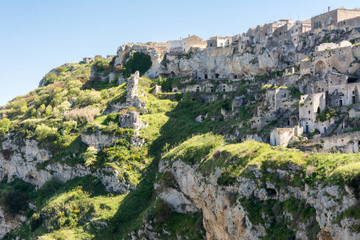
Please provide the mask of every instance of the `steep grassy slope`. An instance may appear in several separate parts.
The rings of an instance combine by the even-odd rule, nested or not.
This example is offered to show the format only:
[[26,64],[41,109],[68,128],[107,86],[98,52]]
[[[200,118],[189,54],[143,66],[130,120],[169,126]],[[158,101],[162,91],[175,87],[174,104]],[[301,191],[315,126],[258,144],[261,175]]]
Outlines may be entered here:
[[[196,101],[190,93],[164,93],[157,95],[152,94],[155,84],[164,80],[141,78],[139,84],[141,95],[146,104],[147,110],[141,117],[149,126],[140,130],[140,137],[146,141],[142,147],[135,147],[129,143],[133,133],[133,129],[125,129],[118,126],[118,116],[128,110],[109,114],[112,104],[125,102],[126,83],[118,86],[116,82],[108,82],[90,79],[91,64],[68,64],[54,70],[45,76],[43,86],[22,97],[16,98],[0,111],[6,117],[0,121],[0,134],[3,139],[5,133],[11,133],[10,137],[22,145],[24,139],[33,139],[39,142],[41,147],[50,151],[54,157],[38,165],[38,169],[43,169],[50,164],[58,162],[72,166],[80,165],[89,166],[92,171],[106,167],[116,170],[119,177],[135,189],[126,194],[108,193],[98,179],[88,176],[63,183],[54,178],[39,189],[19,180],[9,183],[1,182],[1,205],[10,213],[22,213],[30,220],[7,235],[4,239],[14,239],[16,235],[24,239],[114,239],[129,238],[129,233],[144,226],[144,221],[153,225],[152,232],[165,239],[201,239],[204,235],[201,212],[189,215],[176,213],[155,195],[154,183],[163,176],[158,175],[158,162],[162,159],[166,161],[173,161],[180,159],[191,164],[199,163],[199,171],[208,176],[218,167],[224,170],[218,181],[219,185],[229,185],[235,182],[238,176],[252,177],[251,172],[246,171],[246,166],[259,164],[264,174],[263,181],[271,179],[278,184],[300,186],[303,181],[312,184],[317,181],[350,185],[358,192],[360,158],[359,154],[318,154],[312,155],[293,150],[283,149],[274,149],[268,145],[251,141],[237,144],[227,143],[221,133],[230,133],[229,122],[221,117],[221,108],[229,107],[229,100],[222,100],[205,103]],[[81,133],[90,133],[99,132],[119,138],[113,145],[105,147],[98,153],[93,153],[81,140]],[[288,169],[292,162],[302,168],[288,181],[277,179],[275,175],[265,170],[269,168]],[[100,74],[106,72],[112,62],[102,61],[94,63]],[[194,120],[198,115],[207,113],[219,117],[214,120],[207,119],[200,124]],[[247,120],[247,114],[240,114],[235,121]],[[2,150],[4,158],[12,153]],[[10,201],[14,195],[20,196],[16,201]],[[292,208],[285,204],[282,208]]]
[[[4,132],[12,133],[11,137],[22,144],[21,139],[33,139],[40,142],[40,146],[50,151],[54,155],[51,159],[38,165],[38,169],[43,169],[50,164],[58,162],[74,166],[78,164],[87,165],[85,155],[89,150],[79,137],[83,133],[89,134],[97,131],[122,138],[113,145],[106,147],[99,152],[89,166],[94,170],[107,166],[117,170],[120,178],[137,188],[126,195],[106,193],[100,183],[93,176],[62,183],[55,179],[36,191],[25,192],[27,200],[22,202],[21,207],[30,219],[31,224],[25,224],[8,235],[7,239],[17,236],[29,239],[41,236],[45,239],[60,239],[69,236],[76,238],[91,238],[114,239],[125,236],[133,230],[143,225],[143,219],[162,219],[164,204],[156,200],[153,189],[157,171],[157,163],[163,153],[169,150],[172,146],[185,140],[195,134],[219,130],[225,125],[224,121],[207,121],[200,123],[193,121],[200,112],[211,112],[219,114],[224,101],[207,104],[200,103],[191,100],[191,96],[184,96],[177,94],[176,100],[169,100],[165,95],[157,96],[152,95],[153,81],[143,77],[140,81],[140,88],[149,112],[141,117],[149,126],[141,130],[140,135],[147,142],[141,147],[134,147],[129,142],[133,129],[121,129],[117,123],[119,113],[104,114],[113,103],[120,103],[125,100],[126,84],[117,87],[115,82],[111,83],[92,81],[89,76],[91,64],[67,64],[49,73],[44,79],[44,86],[37,89],[22,97],[18,97],[8,104],[2,111],[7,117],[1,120],[4,126],[0,125]],[[170,214],[166,219],[167,230],[174,239],[176,234],[187,235],[203,233],[200,214],[188,215],[172,213],[171,209],[164,209]],[[157,221],[157,229],[160,233],[164,228],[165,218]],[[26,206],[30,201],[37,206],[32,210]]]

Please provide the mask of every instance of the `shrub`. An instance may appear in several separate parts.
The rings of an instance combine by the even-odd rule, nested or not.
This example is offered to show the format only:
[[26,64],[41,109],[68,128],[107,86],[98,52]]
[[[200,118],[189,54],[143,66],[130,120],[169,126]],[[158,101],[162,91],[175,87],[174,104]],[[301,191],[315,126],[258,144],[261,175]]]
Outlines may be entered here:
[[24,114],[27,110],[27,102],[25,98],[19,98],[15,99],[6,106],[7,109],[10,109],[12,114]]
[[51,72],[47,74],[46,74],[44,78],[43,77],[43,82],[44,84],[42,85],[46,86],[55,82],[58,80],[58,76],[55,74]]
[[101,58],[97,58],[94,63],[93,66],[93,67],[96,72],[100,72],[109,70],[109,61],[106,60]]
[[316,118],[322,122],[329,120],[334,117],[338,115],[338,114],[335,110],[331,110],[328,108],[326,108],[326,109],[319,114],[318,114]]
[[88,108],[77,108],[64,113],[64,117],[67,119],[71,119],[89,122],[92,122],[97,114],[99,113],[99,109],[97,108],[90,107]]
[[101,93],[95,90],[83,90],[85,91],[81,91],[79,96],[78,97],[76,101],[77,104],[82,105],[90,105],[99,102],[101,99]]
[[45,110],[45,115],[48,116],[52,115],[53,113],[53,109],[51,105],[48,105]]
[[28,195],[24,193],[22,193],[15,191],[10,191],[8,192],[7,192],[1,196],[1,202],[6,212],[14,215],[18,214],[21,210],[22,211],[26,210],[28,199]]
[[0,136],[3,136],[9,129],[11,125],[11,121],[7,118],[4,118],[0,120]]
[[44,124],[41,124],[37,126],[35,130],[36,139],[39,141],[43,141],[43,140],[51,138],[55,138],[56,137],[58,133],[58,129],[56,128],[49,127]]
[[86,152],[83,155],[83,157],[85,161],[85,166],[89,167],[89,166],[93,165],[96,161],[97,157],[97,149],[95,147],[89,146],[91,147],[88,147]]
[[123,76],[125,77],[129,77],[131,74],[136,72],[137,71],[141,72],[140,73],[140,75],[142,75],[151,68],[152,64],[151,57],[147,54],[139,52],[137,52],[133,54],[127,62],[126,61],[125,67],[123,70]]

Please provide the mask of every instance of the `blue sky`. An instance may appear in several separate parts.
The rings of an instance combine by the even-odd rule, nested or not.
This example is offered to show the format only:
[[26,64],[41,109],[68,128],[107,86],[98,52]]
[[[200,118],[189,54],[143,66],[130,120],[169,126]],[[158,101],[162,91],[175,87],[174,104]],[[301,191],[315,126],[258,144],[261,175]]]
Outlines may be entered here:
[[304,0],[300,1],[266,0],[247,1],[241,0],[116,0],[0,0],[0,107],[16,96],[23,95],[37,87],[39,82],[44,75],[53,68],[68,62],[77,62],[86,56],[115,54],[118,46],[130,42],[166,41],[185,37],[190,34],[195,34],[205,39],[216,35],[223,36],[229,36],[244,32],[250,27],[286,18],[305,20],[323,12],[330,6],[334,9],[339,7],[352,8],[360,7],[360,2],[356,0]]

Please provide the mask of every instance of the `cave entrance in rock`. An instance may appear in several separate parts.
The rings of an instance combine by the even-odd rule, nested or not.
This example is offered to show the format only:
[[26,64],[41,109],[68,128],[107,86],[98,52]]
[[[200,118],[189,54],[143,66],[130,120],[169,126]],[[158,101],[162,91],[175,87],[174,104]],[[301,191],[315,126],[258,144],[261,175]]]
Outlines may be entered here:
[[317,62],[315,66],[315,73],[317,74],[321,74],[325,73],[326,67],[325,63],[324,62],[320,60],[320,61]]
[[298,121],[297,117],[293,116],[294,117],[291,117],[289,122],[291,123],[289,125],[293,127],[293,126],[297,126],[298,125]]

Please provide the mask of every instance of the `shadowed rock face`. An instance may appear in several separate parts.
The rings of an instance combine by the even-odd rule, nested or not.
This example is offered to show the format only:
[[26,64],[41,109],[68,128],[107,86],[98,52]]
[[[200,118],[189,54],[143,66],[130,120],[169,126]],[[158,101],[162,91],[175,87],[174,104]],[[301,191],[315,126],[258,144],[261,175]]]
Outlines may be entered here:
[[[344,210],[354,205],[356,200],[352,192],[347,187],[345,189],[335,185],[331,186],[324,186],[320,184],[311,187],[304,183],[304,188],[287,186],[280,188],[269,182],[262,188],[257,182],[262,176],[260,169],[255,166],[249,166],[248,170],[254,173],[257,179],[238,178],[235,184],[226,187],[218,185],[217,180],[222,170],[218,169],[208,177],[205,177],[196,170],[197,166],[191,166],[179,160],[170,165],[164,161],[160,165],[161,172],[171,171],[179,190],[166,188],[159,195],[162,199],[172,206],[175,211],[184,212],[184,209],[199,210],[203,215],[203,223],[206,230],[206,235],[207,239],[227,239],[231,240],[240,239],[260,239],[267,235],[269,226],[260,222],[251,222],[249,209],[236,199],[251,199],[265,203],[265,202],[273,199],[280,203],[288,199],[293,198],[301,201],[305,201],[308,206],[314,208],[316,213],[313,219],[320,228],[315,239],[360,239],[360,234],[354,231],[352,227],[357,221],[350,218],[344,218],[341,222],[341,226],[335,221]],[[310,239],[308,234],[309,222],[310,217],[307,223],[302,223],[296,226],[292,225],[287,227],[292,229],[297,239]],[[292,164],[290,171],[278,171],[274,169],[267,169],[283,178],[295,171],[296,172],[300,170],[299,166]],[[292,213],[285,211],[277,214],[284,214],[284,218],[295,219]],[[271,216],[263,215],[264,222],[270,222]],[[158,190],[162,189],[161,186],[156,186]],[[181,204],[188,208],[180,208]]]
[[131,111],[124,113],[119,116],[119,121],[120,127],[125,128],[131,128],[137,131],[146,126],[146,124],[141,121],[139,112]]
[[22,223],[26,221],[26,217],[21,215],[12,215],[5,213],[2,207],[0,205],[0,238],[3,238],[5,234],[9,232],[13,229],[20,226]]

